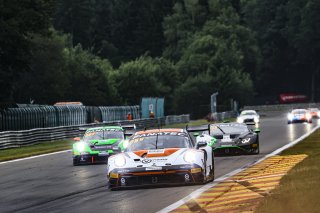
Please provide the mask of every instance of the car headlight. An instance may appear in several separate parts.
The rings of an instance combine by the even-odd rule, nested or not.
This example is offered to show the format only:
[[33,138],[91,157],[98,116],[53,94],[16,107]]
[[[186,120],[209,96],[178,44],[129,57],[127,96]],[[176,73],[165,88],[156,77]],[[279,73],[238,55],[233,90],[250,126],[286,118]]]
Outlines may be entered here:
[[119,156],[117,156],[114,160],[115,166],[119,167],[123,167],[126,163],[125,157],[121,155]]
[[78,143],[76,144],[76,148],[79,152],[83,152],[85,150],[86,144],[83,142]]
[[192,151],[187,151],[184,156],[184,160],[189,163],[191,163],[195,162],[196,158],[195,153]]
[[243,119],[240,117],[238,117],[237,120],[238,123],[243,123]]
[[251,139],[252,138],[244,138],[246,139],[242,139],[241,142],[242,144],[249,143]]
[[292,115],[294,114],[289,113],[287,116],[288,120],[292,120],[294,116]]
[[255,117],[254,120],[255,123],[258,123],[259,122],[259,118],[257,117]]
[[312,118],[312,116],[309,112],[308,114],[307,112],[306,117],[308,120]]
[[123,143],[123,148],[127,148],[129,144],[129,141],[127,140],[126,139]]

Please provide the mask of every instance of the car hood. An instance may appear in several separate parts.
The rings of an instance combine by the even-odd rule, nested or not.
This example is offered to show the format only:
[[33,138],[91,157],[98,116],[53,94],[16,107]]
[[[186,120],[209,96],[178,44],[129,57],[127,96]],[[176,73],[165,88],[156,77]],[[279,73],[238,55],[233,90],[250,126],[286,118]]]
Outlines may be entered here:
[[89,143],[96,146],[103,145],[111,145],[116,143],[122,139],[120,139],[116,138],[118,139],[114,139],[98,140],[90,140]]
[[250,119],[259,118],[259,116],[257,115],[241,115],[238,117],[245,119]]

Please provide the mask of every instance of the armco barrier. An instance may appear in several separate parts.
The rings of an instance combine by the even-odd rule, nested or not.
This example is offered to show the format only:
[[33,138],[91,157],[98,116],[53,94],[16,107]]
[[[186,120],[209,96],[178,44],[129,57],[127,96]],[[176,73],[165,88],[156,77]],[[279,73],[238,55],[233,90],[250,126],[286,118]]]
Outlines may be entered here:
[[303,108],[307,108],[320,107],[320,103],[297,103],[293,104],[286,104],[268,105],[250,106],[245,106],[244,105],[243,110],[249,110],[251,109],[259,111],[290,111],[293,109]]
[[[155,127],[160,127],[164,125],[166,119],[164,116],[163,118],[149,119],[138,119],[131,121],[115,121],[111,122],[95,123],[83,125],[65,126],[49,128],[41,128],[28,130],[18,131],[10,131],[0,132],[0,149],[4,149],[25,146],[32,144],[37,144],[46,141],[52,141],[60,139],[73,138],[71,137],[81,136],[79,129],[81,127],[92,127],[106,125],[117,125],[136,124],[137,129],[141,129]],[[182,120],[187,122],[187,120]]]

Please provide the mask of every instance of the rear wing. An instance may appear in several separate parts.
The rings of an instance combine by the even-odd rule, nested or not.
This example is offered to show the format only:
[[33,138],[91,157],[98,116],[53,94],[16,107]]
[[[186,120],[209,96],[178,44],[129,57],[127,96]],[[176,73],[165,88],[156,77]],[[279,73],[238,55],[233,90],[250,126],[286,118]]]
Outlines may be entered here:
[[194,133],[193,132],[197,133],[205,131],[208,131],[210,135],[210,124],[206,124],[208,125],[193,126],[188,126],[187,124],[186,129],[186,131],[190,133]]
[[123,125],[120,124],[121,127],[125,130],[135,130],[136,129],[136,125],[135,124],[131,124]]
[[135,129],[128,129],[130,130],[125,130],[124,133],[125,138],[127,138],[133,135],[136,131]]

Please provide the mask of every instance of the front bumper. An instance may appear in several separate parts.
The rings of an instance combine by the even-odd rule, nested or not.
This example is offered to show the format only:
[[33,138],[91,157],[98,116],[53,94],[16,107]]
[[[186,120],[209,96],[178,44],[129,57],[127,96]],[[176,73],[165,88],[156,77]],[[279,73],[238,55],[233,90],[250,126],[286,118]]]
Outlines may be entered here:
[[165,185],[193,184],[200,184],[204,182],[204,174],[203,169],[199,166],[195,164],[186,164],[188,165],[183,165],[165,166],[161,167],[161,170],[149,170],[145,167],[135,168],[131,168],[115,169],[109,173],[109,189],[124,188],[141,186],[148,187],[146,186]]
[[107,155],[91,154],[86,154],[82,155],[79,155],[73,156],[73,161],[74,165],[87,164],[103,163],[107,163],[108,157],[111,155]]
[[214,150],[214,154],[218,156],[221,155],[229,155],[246,154],[251,154],[255,153],[256,150],[259,149],[259,144],[256,143],[252,143],[252,144],[240,146],[223,146],[217,147],[212,150]]

